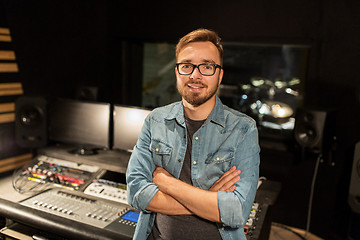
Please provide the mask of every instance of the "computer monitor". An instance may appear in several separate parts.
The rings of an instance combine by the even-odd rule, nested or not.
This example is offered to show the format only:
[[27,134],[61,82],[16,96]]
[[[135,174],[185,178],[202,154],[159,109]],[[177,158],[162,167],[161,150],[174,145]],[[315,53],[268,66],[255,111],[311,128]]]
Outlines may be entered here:
[[113,149],[122,150],[131,152],[136,144],[137,140],[145,119],[151,111],[147,109],[143,108],[133,107],[128,106],[114,105],[113,114]]
[[91,102],[87,102],[75,100],[62,99],[58,99],[53,105],[49,111],[50,116],[49,129],[49,139],[57,143],[63,143],[76,146],[71,152],[82,155],[86,155],[95,154],[97,149],[106,149],[110,148],[110,137],[109,133],[110,121],[110,104],[106,103]]

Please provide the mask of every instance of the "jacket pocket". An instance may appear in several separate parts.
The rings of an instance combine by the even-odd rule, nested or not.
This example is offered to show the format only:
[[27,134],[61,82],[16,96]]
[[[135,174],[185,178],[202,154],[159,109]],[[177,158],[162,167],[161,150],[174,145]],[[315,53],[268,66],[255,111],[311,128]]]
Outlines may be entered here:
[[161,142],[162,141],[152,139],[149,148],[152,153],[153,159],[156,166],[165,167],[169,163],[171,155],[172,149],[172,147],[165,143]]
[[232,161],[234,158],[234,149],[228,148],[226,149],[220,149],[216,152],[208,155],[206,161],[205,159],[206,169],[206,173],[207,177],[211,184],[221,177],[226,171],[230,169]]
[[206,160],[205,161],[206,164],[212,164],[210,163],[220,164],[231,161],[234,157],[234,149],[228,148],[230,149],[220,149],[216,152],[212,154],[208,154],[208,156]]

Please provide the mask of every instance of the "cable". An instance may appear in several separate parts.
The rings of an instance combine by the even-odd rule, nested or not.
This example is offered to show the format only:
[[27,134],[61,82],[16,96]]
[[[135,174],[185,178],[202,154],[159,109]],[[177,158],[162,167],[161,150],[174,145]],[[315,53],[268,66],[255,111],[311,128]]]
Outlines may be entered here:
[[310,227],[311,218],[312,206],[313,197],[315,185],[316,180],[319,166],[320,161],[322,158],[322,154],[320,153],[317,158],[314,170],[314,173],[312,181],[310,194],[309,201],[308,213],[307,217],[306,230],[304,237],[306,240],[307,238],[309,233]]
[[[33,163],[29,163],[21,168],[17,169],[13,172],[12,179],[12,185],[15,191],[19,192],[20,194],[31,193],[37,193],[47,189],[49,186],[40,180],[36,182],[35,181],[31,181],[30,182],[29,177],[31,177],[31,173],[27,169],[28,167],[33,165]],[[30,187],[29,183],[30,184],[32,185]]]

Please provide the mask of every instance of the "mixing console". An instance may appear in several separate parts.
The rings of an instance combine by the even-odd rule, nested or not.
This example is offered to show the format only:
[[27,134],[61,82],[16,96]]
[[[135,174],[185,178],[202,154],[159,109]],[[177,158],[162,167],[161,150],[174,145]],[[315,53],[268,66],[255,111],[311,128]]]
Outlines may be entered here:
[[[13,179],[14,188],[20,192],[35,190],[39,193],[19,203],[26,207],[52,215],[68,219],[107,231],[120,236],[125,236],[125,239],[131,239],[138,221],[139,212],[127,204],[127,189],[125,175],[122,173],[114,172],[102,169],[100,167],[52,157],[45,155],[38,155],[31,163],[19,170]],[[244,231],[248,240],[257,239],[263,239],[263,236],[268,236],[267,215],[269,206],[258,200],[253,203],[251,212],[244,227]]]
[[128,205],[127,205],[90,196],[78,191],[72,191],[64,189],[58,189],[54,188],[43,192],[27,199],[21,202],[20,204],[31,208],[78,222],[85,223],[94,227],[106,229],[124,236],[132,236],[136,226],[139,213]]

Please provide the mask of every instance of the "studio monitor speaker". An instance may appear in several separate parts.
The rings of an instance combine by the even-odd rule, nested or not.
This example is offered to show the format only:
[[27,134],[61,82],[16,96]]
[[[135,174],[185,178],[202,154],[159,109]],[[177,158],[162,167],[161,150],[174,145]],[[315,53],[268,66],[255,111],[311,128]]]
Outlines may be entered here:
[[332,111],[312,110],[302,109],[298,109],[296,113],[296,119],[295,123],[294,132],[295,139],[299,145],[312,151],[313,152],[320,153],[324,151],[324,148],[329,148],[335,136],[335,113]]
[[358,142],[355,146],[353,162],[352,166],[352,170],[350,182],[349,193],[348,201],[350,206],[353,211],[359,214],[360,214],[360,142]]
[[28,148],[34,148],[43,147],[47,145],[47,102],[44,98],[35,96],[21,96],[16,100],[15,105],[15,132],[16,140],[17,144],[21,147]]

